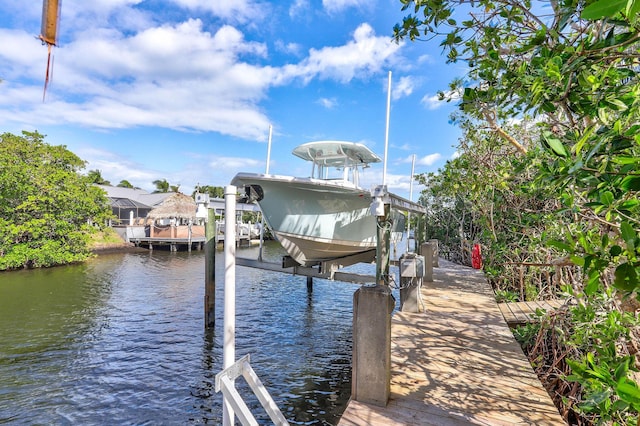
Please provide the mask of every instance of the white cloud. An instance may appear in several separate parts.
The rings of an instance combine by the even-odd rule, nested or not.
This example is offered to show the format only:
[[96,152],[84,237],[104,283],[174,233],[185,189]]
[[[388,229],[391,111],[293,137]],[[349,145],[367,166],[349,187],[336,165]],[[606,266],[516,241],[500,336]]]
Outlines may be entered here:
[[421,99],[421,103],[429,110],[434,110],[439,108],[447,104],[447,100],[451,101],[455,101],[462,98],[462,93],[459,91],[449,91],[444,93],[444,99],[441,100],[439,95],[426,95]]
[[295,19],[301,16],[305,16],[308,12],[310,8],[309,0],[295,0],[289,9],[289,14],[290,18]]
[[432,64],[435,62],[433,58],[429,55],[428,54],[424,54],[419,56],[417,61],[419,65],[420,64]]
[[328,109],[330,109],[334,108],[337,104],[337,100],[334,98],[323,98],[325,97],[318,99],[317,103],[324,107]]
[[[158,179],[165,179],[174,185],[181,184],[180,189],[183,193],[191,194],[196,183],[205,185],[224,186],[229,183],[238,170],[249,170],[262,171],[264,167],[264,161],[259,161],[244,157],[226,157],[211,155],[201,155],[197,153],[182,152],[181,156],[190,157],[190,163],[176,171],[171,171],[148,168],[141,164],[119,154],[106,150],[87,147],[81,147],[74,152],[88,162],[85,170],[100,170],[102,177],[107,180],[113,185],[117,185],[122,180],[127,180],[133,185],[152,192],[155,188],[152,182]],[[205,176],[207,181],[202,181]]]
[[[18,124],[26,128],[72,123],[95,128],[127,128],[139,126],[158,126],[171,129],[216,132],[249,140],[265,140],[270,120],[259,105],[271,88],[299,80],[303,85],[314,79],[333,79],[345,84],[355,78],[364,79],[392,66],[401,46],[390,41],[388,36],[377,36],[369,24],[357,26],[352,38],[343,45],[311,49],[302,61],[278,67],[260,64],[268,55],[266,44],[247,40],[241,31],[229,25],[222,26],[214,33],[206,31],[201,19],[189,19],[183,22],[148,27],[140,31],[121,31],[115,28],[91,28],[75,34],[75,39],[54,50],[53,78],[47,93],[47,102],[41,103],[46,61],[46,50],[34,36],[24,31],[0,29],[0,61],[3,65],[3,81],[0,85],[0,124]],[[198,7],[205,3],[184,1],[183,6]],[[132,0],[112,3],[123,7],[136,2]],[[328,107],[336,100],[329,99],[322,103]],[[405,82],[402,90],[406,92],[409,84]]]
[[406,151],[409,151],[414,149],[410,144],[406,143],[400,146],[394,145],[395,148]]
[[295,56],[299,56],[302,51],[302,45],[297,43],[285,43],[281,40],[277,40],[275,43],[275,46],[278,51],[283,52],[287,54],[291,54]]
[[396,84],[392,84],[392,98],[395,100],[399,99],[403,97],[411,95],[413,91],[415,85],[414,80],[411,76],[405,76],[400,78]]
[[246,22],[268,14],[268,4],[249,0],[171,0],[176,4],[181,7],[191,10],[201,10],[209,12],[219,17],[229,20],[235,20],[238,22]]
[[341,12],[348,8],[353,7],[358,8],[366,6],[368,2],[365,0],[323,0],[322,3],[324,8],[328,13],[332,14]]
[[[6,58],[11,66],[3,70],[5,82],[0,86],[0,120],[27,123],[37,119],[40,124],[65,123],[72,122],[91,127],[120,128],[143,125],[217,132],[249,139],[264,139],[264,129],[268,128],[268,120],[257,105],[273,80],[274,70],[240,62],[238,58],[243,53],[262,58],[267,51],[263,44],[245,41],[241,32],[230,26],[223,26],[214,34],[203,31],[201,20],[189,20],[178,25],[155,27],[128,37],[116,31],[102,30],[55,51],[54,79],[49,89],[47,103],[43,104],[40,96],[34,96],[26,108],[16,109],[12,107],[19,98],[25,106],[24,91],[29,88],[18,82],[19,77],[25,77],[25,73],[35,81],[43,81],[46,62],[46,51],[38,42],[24,32],[2,31],[1,38],[13,41],[0,47],[0,59]],[[35,62],[43,65],[37,69],[30,65]],[[62,98],[57,93],[66,93],[71,95]]]
[[444,101],[440,99],[438,95],[425,95],[421,100],[421,102],[426,108],[430,110],[434,110],[439,108],[443,106],[445,103]]
[[392,42],[388,37],[375,35],[373,28],[369,24],[363,23],[353,32],[353,39],[342,46],[332,47],[325,47],[321,49],[310,49],[308,57],[298,65],[287,67],[283,70],[289,75],[303,78],[306,82],[316,77],[325,78],[332,78],[344,83],[348,82],[356,76],[363,77],[380,71],[389,65],[394,55],[402,45]]
[[[442,155],[438,153],[434,153],[422,157],[417,159],[416,162],[417,165],[426,166],[430,166],[432,165],[439,160],[442,156]],[[411,161],[409,158],[409,162]]]

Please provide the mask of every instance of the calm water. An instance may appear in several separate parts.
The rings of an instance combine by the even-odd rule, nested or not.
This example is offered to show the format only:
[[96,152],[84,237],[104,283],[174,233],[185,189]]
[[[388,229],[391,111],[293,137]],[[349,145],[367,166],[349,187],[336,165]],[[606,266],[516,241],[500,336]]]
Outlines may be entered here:
[[[206,333],[203,328],[204,252],[146,252],[105,254],[84,264],[48,269],[0,273],[0,424],[221,424],[222,396],[214,391],[214,379],[222,365],[223,253],[217,252],[216,329]],[[335,424],[345,408],[350,392],[352,297],[357,285],[315,279],[312,295],[307,293],[306,278],[237,267],[236,357],[251,353],[251,364],[291,424]],[[248,398],[254,414],[264,424],[271,423],[253,398]],[[278,244],[265,247],[265,258],[278,259],[281,254]],[[257,249],[238,249],[238,256],[257,258]]]

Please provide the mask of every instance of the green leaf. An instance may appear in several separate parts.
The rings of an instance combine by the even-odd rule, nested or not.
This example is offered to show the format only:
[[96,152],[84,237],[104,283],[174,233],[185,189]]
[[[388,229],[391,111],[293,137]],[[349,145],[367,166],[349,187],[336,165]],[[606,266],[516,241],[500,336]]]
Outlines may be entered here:
[[579,376],[583,376],[586,370],[586,365],[583,363],[569,359],[566,359],[566,362],[569,366],[574,374]]
[[616,156],[611,158],[611,161],[617,164],[636,164],[640,163],[640,158],[638,157],[620,156]]
[[626,5],[625,12],[628,18],[633,22],[638,19],[638,15],[640,12],[640,0],[628,0]]
[[640,203],[640,201],[636,199],[631,199],[623,202],[618,206],[618,209],[623,210],[628,210],[637,207]]
[[621,188],[628,191],[640,191],[640,176],[629,175],[624,178],[620,184],[620,188]]
[[560,140],[552,132],[544,131],[542,136],[547,145],[552,149],[555,154],[562,157],[567,157],[567,152],[564,146]]
[[616,388],[616,392],[619,397],[624,400],[633,404],[640,404],[640,389],[637,383],[627,378],[621,378],[618,382]]
[[635,230],[629,222],[625,221],[620,224],[620,232],[623,239],[629,246],[629,244],[633,245],[633,243],[636,237],[636,232]]
[[579,256],[571,255],[570,258],[573,264],[577,265],[575,266],[583,267],[585,263],[584,258],[583,258]]
[[549,246],[555,247],[563,251],[568,252],[570,253],[574,251],[572,247],[568,244],[561,241],[555,240],[551,240],[547,242]]
[[611,247],[609,251],[610,255],[613,257],[620,255],[622,253],[622,249],[619,245],[615,245]]
[[615,370],[614,375],[616,381],[620,381],[621,379],[625,378],[627,373],[629,369],[629,365],[626,361],[625,362],[621,362]]
[[589,20],[595,20],[607,17],[613,17],[617,13],[626,8],[627,4],[627,0],[599,0],[584,8],[581,14],[581,18]]
[[615,272],[614,287],[615,287],[623,291],[629,292],[633,291],[637,288],[638,284],[638,278],[637,273],[633,265],[627,263],[623,263],[616,268]]
[[606,191],[600,195],[600,200],[602,204],[606,206],[610,206],[613,202],[614,200],[614,196],[612,192],[610,191]]
[[589,296],[593,295],[598,291],[600,282],[599,281],[600,276],[599,275],[596,270],[591,272],[594,272],[590,274],[587,284],[585,287],[584,291],[587,296]]

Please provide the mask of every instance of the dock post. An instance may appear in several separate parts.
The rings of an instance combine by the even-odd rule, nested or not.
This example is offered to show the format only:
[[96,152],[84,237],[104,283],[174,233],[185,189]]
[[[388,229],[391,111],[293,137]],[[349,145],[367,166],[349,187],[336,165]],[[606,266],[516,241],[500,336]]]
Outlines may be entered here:
[[204,306],[205,328],[213,328],[215,325],[215,264],[216,242],[216,232],[215,209],[210,208],[208,211],[208,217],[205,226],[205,287]]
[[[232,366],[235,362],[235,317],[236,277],[235,273],[236,263],[236,224],[230,213],[235,214],[236,210],[236,187],[228,184],[225,188],[225,233],[224,256],[225,277],[224,282],[224,322],[223,326],[224,330],[223,341],[223,368],[226,369]],[[223,426],[233,426],[235,423],[235,414],[231,403],[225,399],[223,406]]]
[[432,243],[433,255],[433,266],[435,267],[439,267],[438,258],[439,260],[438,240],[439,239],[430,239],[429,242]]
[[307,276],[307,282],[306,280],[307,286],[307,291],[308,293],[312,293],[313,291],[313,277],[309,276]]
[[424,278],[424,282],[433,282],[433,274],[434,260],[433,262],[434,254],[434,250],[433,243],[429,242],[421,244],[421,253],[424,258],[425,269]]
[[351,398],[356,401],[382,406],[387,406],[390,393],[391,367],[391,314],[395,305],[394,299],[388,286],[365,286],[360,287],[354,294],[353,345],[352,376],[352,393]]
[[405,312],[411,312],[415,313],[420,312],[421,304],[421,296],[420,292],[424,275],[424,257],[410,252],[402,255],[399,260],[400,262],[400,311]]
[[354,293],[352,384],[352,399],[361,402],[382,406],[387,406],[390,394],[391,368],[391,314],[396,303],[389,286],[390,243],[391,227],[388,221],[390,209],[390,204],[386,198],[386,186],[379,186],[372,191],[373,200],[371,209],[377,220],[376,277],[376,286],[363,286]]

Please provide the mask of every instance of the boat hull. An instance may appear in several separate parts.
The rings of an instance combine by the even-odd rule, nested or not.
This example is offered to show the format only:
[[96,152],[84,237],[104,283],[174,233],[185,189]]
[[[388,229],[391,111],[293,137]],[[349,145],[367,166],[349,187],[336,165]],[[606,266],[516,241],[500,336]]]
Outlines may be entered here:
[[275,236],[291,257],[302,265],[309,266],[323,261],[352,255],[375,249],[377,238],[377,220],[370,212],[371,196],[368,191],[346,184],[342,181],[336,182],[317,179],[243,173],[239,173],[231,183],[239,187],[247,185],[260,186],[262,198],[258,201],[264,217]]

